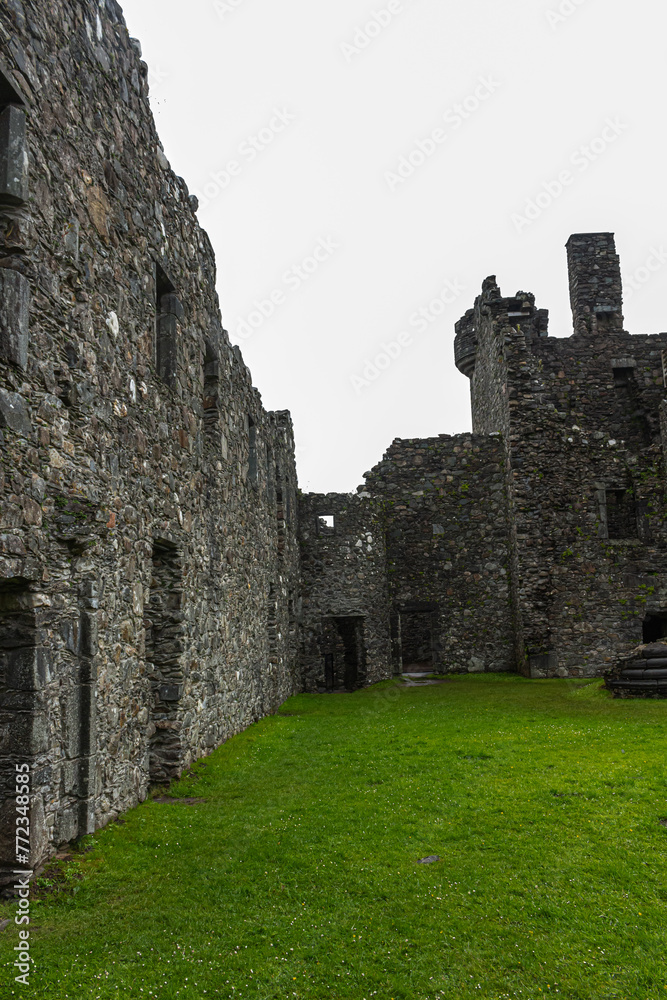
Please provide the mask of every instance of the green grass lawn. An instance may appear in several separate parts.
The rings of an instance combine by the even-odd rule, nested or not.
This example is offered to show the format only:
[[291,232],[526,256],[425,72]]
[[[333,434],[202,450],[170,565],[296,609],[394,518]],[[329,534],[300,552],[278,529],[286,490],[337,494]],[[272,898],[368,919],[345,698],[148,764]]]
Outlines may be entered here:
[[[583,1000],[667,997],[667,828],[666,739],[667,703],[647,701],[611,701],[598,682],[532,681],[506,676],[458,677],[440,686],[408,688],[393,682],[350,695],[299,696],[218,750],[169,791],[172,795],[205,798],[199,805],[146,803],[83,844],[94,848],[74,857],[61,890],[35,903],[32,944],[35,966],[28,989],[13,983],[15,927],[0,933],[0,997],[71,998],[246,998],[254,1000],[431,1000],[435,998],[541,998],[548,994]],[[437,864],[416,864],[427,855],[440,855]],[[2,904],[0,916],[13,916],[13,904]]]

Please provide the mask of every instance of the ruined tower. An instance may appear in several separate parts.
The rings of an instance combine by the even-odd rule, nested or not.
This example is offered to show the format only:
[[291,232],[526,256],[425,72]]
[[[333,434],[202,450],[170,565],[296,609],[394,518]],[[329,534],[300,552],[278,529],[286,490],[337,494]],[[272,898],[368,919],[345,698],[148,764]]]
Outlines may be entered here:
[[482,434],[499,433],[504,443],[510,529],[512,595],[518,666],[535,677],[600,672],[618,651],[641,640],[643,631],[664,618],[667,604],[664,524],[659,512],[663,503],[663,458],[659,415],[665,393],[661,359],[667,335],[632,336],[623,330],[620,266],[612,234],[578,234],[567,243],[574,334],[567,338],[547,337],[546,314],[535,311],[533,297],[520,293],[512,299],[503,298],[493,278],[487,280],[475,305],[457,327],[457,366],[471,381],[473,429]]

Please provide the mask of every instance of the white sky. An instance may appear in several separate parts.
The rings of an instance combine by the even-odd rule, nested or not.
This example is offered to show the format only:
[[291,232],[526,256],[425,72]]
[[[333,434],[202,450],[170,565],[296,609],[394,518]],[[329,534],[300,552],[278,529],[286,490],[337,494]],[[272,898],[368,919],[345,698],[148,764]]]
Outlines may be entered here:
[[[667,271],[667,208],[665,189],[664,45],[667,11],[652,0],[479,0],[282,0],[123,0],[129,31],[140,39],[151,73],[151,102],[168,159],[203,201],[198,215],[216,250],[223,322],[242,351],[268,409],[290,409],[295,423],[300,486],[306,491],[353,491],[393,439],[470,430],[469,385],[453,364],[454,323],[472,304],[486,275],[497,274],[504,295],[534,291],[538,307],[551,309],[551,335],[568,336],[571,330],[564,243],[573,232],[615,231],[626,285],[626,328],[637,334],[667,329],[663,298]],[[377,378],[355,388],[351,379],[405,330],[413,339]],[[386,177],[438,127],[434,153],[403,182]],[[437,297],[448,281],[464,288],[419,328],[409,318]],[[270,318],[254,315],[255,329],[242,341],[240,323],[274,291],[279,302]],[[539,193],[552,203],[520,231],[514,220]],[[385,27],[374,21],[363,49],[352,50],[357,29],[372,20],[375,11]],[[289,271],[311,254],[323,239],[315,273]],[[544,188],[567,169],[569,183],[551,200]],[[261,133],[266,144],[253,154],[244,141]],[[467,100],[471,112],[464,122],[453,109]],[[473,98],[481,80],[487,81],[481,103]],[[637,271],[637,290],[628,300],[628,284]],[[654,271],[641,270],[655,248]],[[237,163],[234,177],[225,173],[230,160]],[[599,139],[589,154],[576,153]]]

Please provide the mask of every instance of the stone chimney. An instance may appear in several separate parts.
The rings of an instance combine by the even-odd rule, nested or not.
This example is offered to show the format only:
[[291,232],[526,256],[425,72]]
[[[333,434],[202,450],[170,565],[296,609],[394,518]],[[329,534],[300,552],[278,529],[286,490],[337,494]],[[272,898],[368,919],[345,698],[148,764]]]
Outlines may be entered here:
[[622,287],[619,258],[616,252],[614,234],[610,233],[574,234],[567,243],[570,295],[575,333],[592,334],[623,330],[622,297]]

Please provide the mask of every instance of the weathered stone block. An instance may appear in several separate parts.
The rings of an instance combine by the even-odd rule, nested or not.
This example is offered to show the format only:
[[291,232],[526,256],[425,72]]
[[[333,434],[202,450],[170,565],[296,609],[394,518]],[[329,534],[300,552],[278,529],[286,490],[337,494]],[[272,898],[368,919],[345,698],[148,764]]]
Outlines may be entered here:
[[78,837],[95,832],[95,817],[94,800],[90,799],[86,799],[79,802],[78,811]]
[[164,684],[159,686],[158,693],[160,700],[167,702],[175,702],[181,699],[183,691],[183,685],[179,684]]
[[554,652],[543,654],[529,656],[530,677],[533,679],[539,679],[553,676],[558,668],[558,654]]
[[28,201],[28,160],[26,138],[26,123],[25,112],[11,104],[0,113],[0,202],[18,205]]
[[78,762],[78,781],[79,795],[83,798],[87,798],[95,793],[96,783],[96,761],[94,756],[85,756]]
[[45,715],[41,712],[30,713],[30,711],[16,713],[0,722],[0,756],[16,756],[22,760],[44,751],[48,745],[48,723]]
[[61,842],[74,840],[78,835],[78,816],[79,804],[78,803],[68,804],[60,816],[58,816],[56,824],[56,839]]
[[7,268],[0,268],[0,358],[22,369],[26,369],[28,357],[29,329],[30,288],[28,280],[17,271]]
[[[11,104],[21,107],[25,105],[24,97],[19,88],[13,75],[3,60],[0,60],[0,107],[5,107]],[[17,11],[17,3],[9,5]],[[21,13],[21,19],[23,22],[23,16]]]
[[185,314],[183,305],[177,295],[171,293],[162,295],[160,302],[160,313],[176,316],[179,320],[183,319]]
[[76,688],[72,688],[63,699],[61,696],[61,705],[63,705],[63,720],[66,737],[65,744],[65,754],[71,761],[81,756],[82,752],[81,742],[83,723],[81,716],[80,691]]
[[174,380],[177,370],[177,351],[178,321],[176,316],[170,312],[158,316],[156,331],[156,362],[158,375],[165,383],[170,383]]
[[79,787],[79,759],[71,759],[60,761],[60,783],[62,791],[65,796],[77,796]]
[[12,690],[34,692],[42,689],[50,676],[50,652],[44,649],[37,649],[28,647],[11,651],[6,654],[6,666],[5,681],[7,688]]
[[98,615],[94,612],[82,612],[80,616],[79,641],[79,650],[81,655],[89,658],[94,657],[98,649],[99,640],[98,635]]

